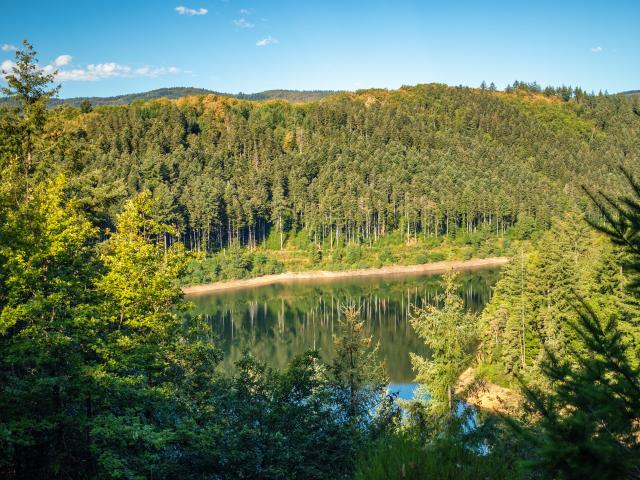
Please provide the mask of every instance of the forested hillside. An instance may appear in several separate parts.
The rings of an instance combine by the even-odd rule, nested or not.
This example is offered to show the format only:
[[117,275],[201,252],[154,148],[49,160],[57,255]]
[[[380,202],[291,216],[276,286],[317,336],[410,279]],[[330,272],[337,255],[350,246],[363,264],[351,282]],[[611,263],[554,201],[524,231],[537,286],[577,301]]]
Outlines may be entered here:
[[[75,97],[62,99],[58,98],[49,99],[49,105],[53,107],[61,105],[69,105],[80,108],[85,102],[92,106],[105,106],[126,105],[134,102],[154,100],[162,98],[171,99],[176,99],[187,96],[206,95],[211,94],[224,97],[252,100],[272,100],[277,99],[295,102],[307,102],[321,99],[336,92],[317,90],[310,91],[300,90],[269,90],[250,94],[242,93],[237,94],[218,92],[202,88],[186,87],[171,87],[157,89],[145,92],[128,94],[109,97]],[[0,97],[0,105],[10,101],[5,97]]]
[[586,208],[580,185],[616,190],[619,181],[612,168],[619,164],[635,171],[639,168],[640,110],[637,103],[618,96],[590,96],[570,90],[570,96],[530,92],[523,83],[511,93],[433,85],[410,86],[396,91],[373,90],[341,94],[303,105],[280,102],[257,103],[219,97],[213,95],[100,108],[85,114],[68,107],[57,108],[46,127],[54,144],[47,148],[47,160],[69,176],[74,196],[80,198],[95,222],[104,228],[113,226],[115,214],[134,193],[148,188],[159,205],[157,216],[175,226],[188,248],[210,251],[236,242],[254,247],[272,232],[285,235],[303,230],[311,242],[329,247],[345,243],[371,242],[392,231],[402,231],[405,238],[446,235],[461,230],[468,232],[483,229],[500,234],[523,218],[534,219],[537,230],[549,227],[551,218],[572,207]]

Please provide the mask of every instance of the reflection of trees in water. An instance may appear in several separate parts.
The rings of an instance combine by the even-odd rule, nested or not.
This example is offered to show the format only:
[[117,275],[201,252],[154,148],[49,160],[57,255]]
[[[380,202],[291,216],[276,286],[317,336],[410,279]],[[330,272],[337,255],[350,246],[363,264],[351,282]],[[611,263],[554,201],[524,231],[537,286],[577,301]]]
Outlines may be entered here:
[[[313,348],[318,349],[323,357],[329,359],[332,353],[333,335],[342,317],[342,306],[353,304],[358,305],[368,333],[380,342],[380,353],[385,360],[391,380],[395,382],[409,382],[413,379],[408,352],[428,354],[423,343],[415,335],[408,322],[414,306],[440,303],[442,290],[439,276],[406,277],[353,279],[319,283],[298,283],[275,285],[194,298],[194,313],[204,314],[226,355],[221,368],[230,370],[244,350],[250,350],[258,358],[277,368],[282,368],[297,354]],[[460,292],[467,308],[478,312],[490,298],[490,288],[496,281],[497,271],[484,270],[462,273]]]

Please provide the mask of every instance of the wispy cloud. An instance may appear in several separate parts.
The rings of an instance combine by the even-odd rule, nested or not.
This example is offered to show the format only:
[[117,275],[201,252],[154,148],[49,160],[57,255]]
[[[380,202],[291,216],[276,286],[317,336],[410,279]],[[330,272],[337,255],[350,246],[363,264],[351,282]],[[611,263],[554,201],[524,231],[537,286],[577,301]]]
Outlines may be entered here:
[[18,48],[14,45],[4,43],[6,44],[2,44],[2,45],[0,48],[3,51],[16,51]]
[[72,56],[70,55],[64,54],[66,55],[61,55],[56,58],[53,63],[57,66],[64,66],[69,64],[72,60]]
[[[69,55],[61,55],[56,58],[52,64],[48,64],[39,68],[45,73],[50,74],[55,72],[56,80],[63,81],[95,81],[118,77],[157,77],[163,75],[180,73],[180,69],[174,66],[164,67],[145,66],[137,68],[133,68],[127,65],[111,62],[93,64],[89,64],[85,67],[71,68],[57,68],[67,66],[73,58]],[[0,64],[1,70],[8,74],[12,73],[16,63],[9,60],[5,60]]]
[[245,28],[249,29],[254,27],[254,24],[250,23],[244,18],[241,18],[237,20],[233,20],[233,22],[237,27],[241,28]]
[[127,65],[124,65],[112,62],[97,64],[89,64],[86,68],[82,68],[67,70],[60,70],[57,75],[57,79],[69,81],[94,81],[117,77],[157,77],[162,75],[179,73],[181,71],[176,67],[160,67],[144,66],[135,69]]
[[181,15],[194,16],[201,15],[205,15],[208,13],[208,9],[204,8],[195,9],[186,7],[184,6],[179,6],[175,8],[176,12]]
[[167,74],[174,74],[179,73],[179,69],[175,67],[155,67],[145,66],[135,70],[135,74],[139,76],[154,77]]
[[253,10],[251,9],[242,8],[244,9],[240,9],[239,12],[242,15],[249,15],[253,13]]
[[600,46],[595,46],[597,47],[592,47],[591,50],[592,53],[599,53],[603,51],[603,48]]
[[267,46],[272,44],[276,44],[279,43],[277,39],[270,35],[265,38],[257,41],[255,46],[262,47]]

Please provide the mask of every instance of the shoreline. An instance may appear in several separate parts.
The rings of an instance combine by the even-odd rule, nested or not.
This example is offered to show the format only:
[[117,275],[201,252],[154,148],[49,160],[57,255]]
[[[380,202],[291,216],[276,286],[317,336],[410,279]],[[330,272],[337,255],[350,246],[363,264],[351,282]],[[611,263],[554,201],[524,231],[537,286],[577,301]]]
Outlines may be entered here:
[[403,266],[399,265],[362,269],[338,271],[330,271],[314,270],[299,272],[287,272],[246,279],[221,281],[212,283],[181,287],[184,295],[196,295],[283,283],[287,283],[299,281],[359,277],[410,274],[424,274],[429,273],[433,274],[444,273],[449,270],[454,270],[458,271],[479,268],[505,265],[510,261],[510,257],[491,257],[482,259],[442,261],[424,264]]

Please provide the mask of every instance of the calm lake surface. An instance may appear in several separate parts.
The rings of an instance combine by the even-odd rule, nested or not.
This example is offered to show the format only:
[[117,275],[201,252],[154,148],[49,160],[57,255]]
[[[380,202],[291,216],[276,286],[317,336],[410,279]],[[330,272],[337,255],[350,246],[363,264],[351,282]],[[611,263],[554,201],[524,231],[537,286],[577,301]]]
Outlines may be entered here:
[[[428,356],[428,351],[410,326],[409,320],[415,306],[437,303],[442,296],[441,276],[437,275],[415,275],[406,275],[362,277],[302,281],[194,296],[188,298],[195,306],[191,314],[203,314],[210,325],[225,355],[221,367],[229,372],[246,348],[259,359],[274,367],[284,368],[294,356],[310,349],[317,349],[323,358],[331,359],[333,335],[338,334],[342,307],[347,304],[359,305],[367,333],[380,343],[379,351],[386,364],[388,375],[402,398],[410,396],[414,378],[409,357],[409,351]],[[498,281],[499,269],[484,269],[462,272],[459,277],[460,291],[468,310],[479,312],[489,300],[492,286]]]

